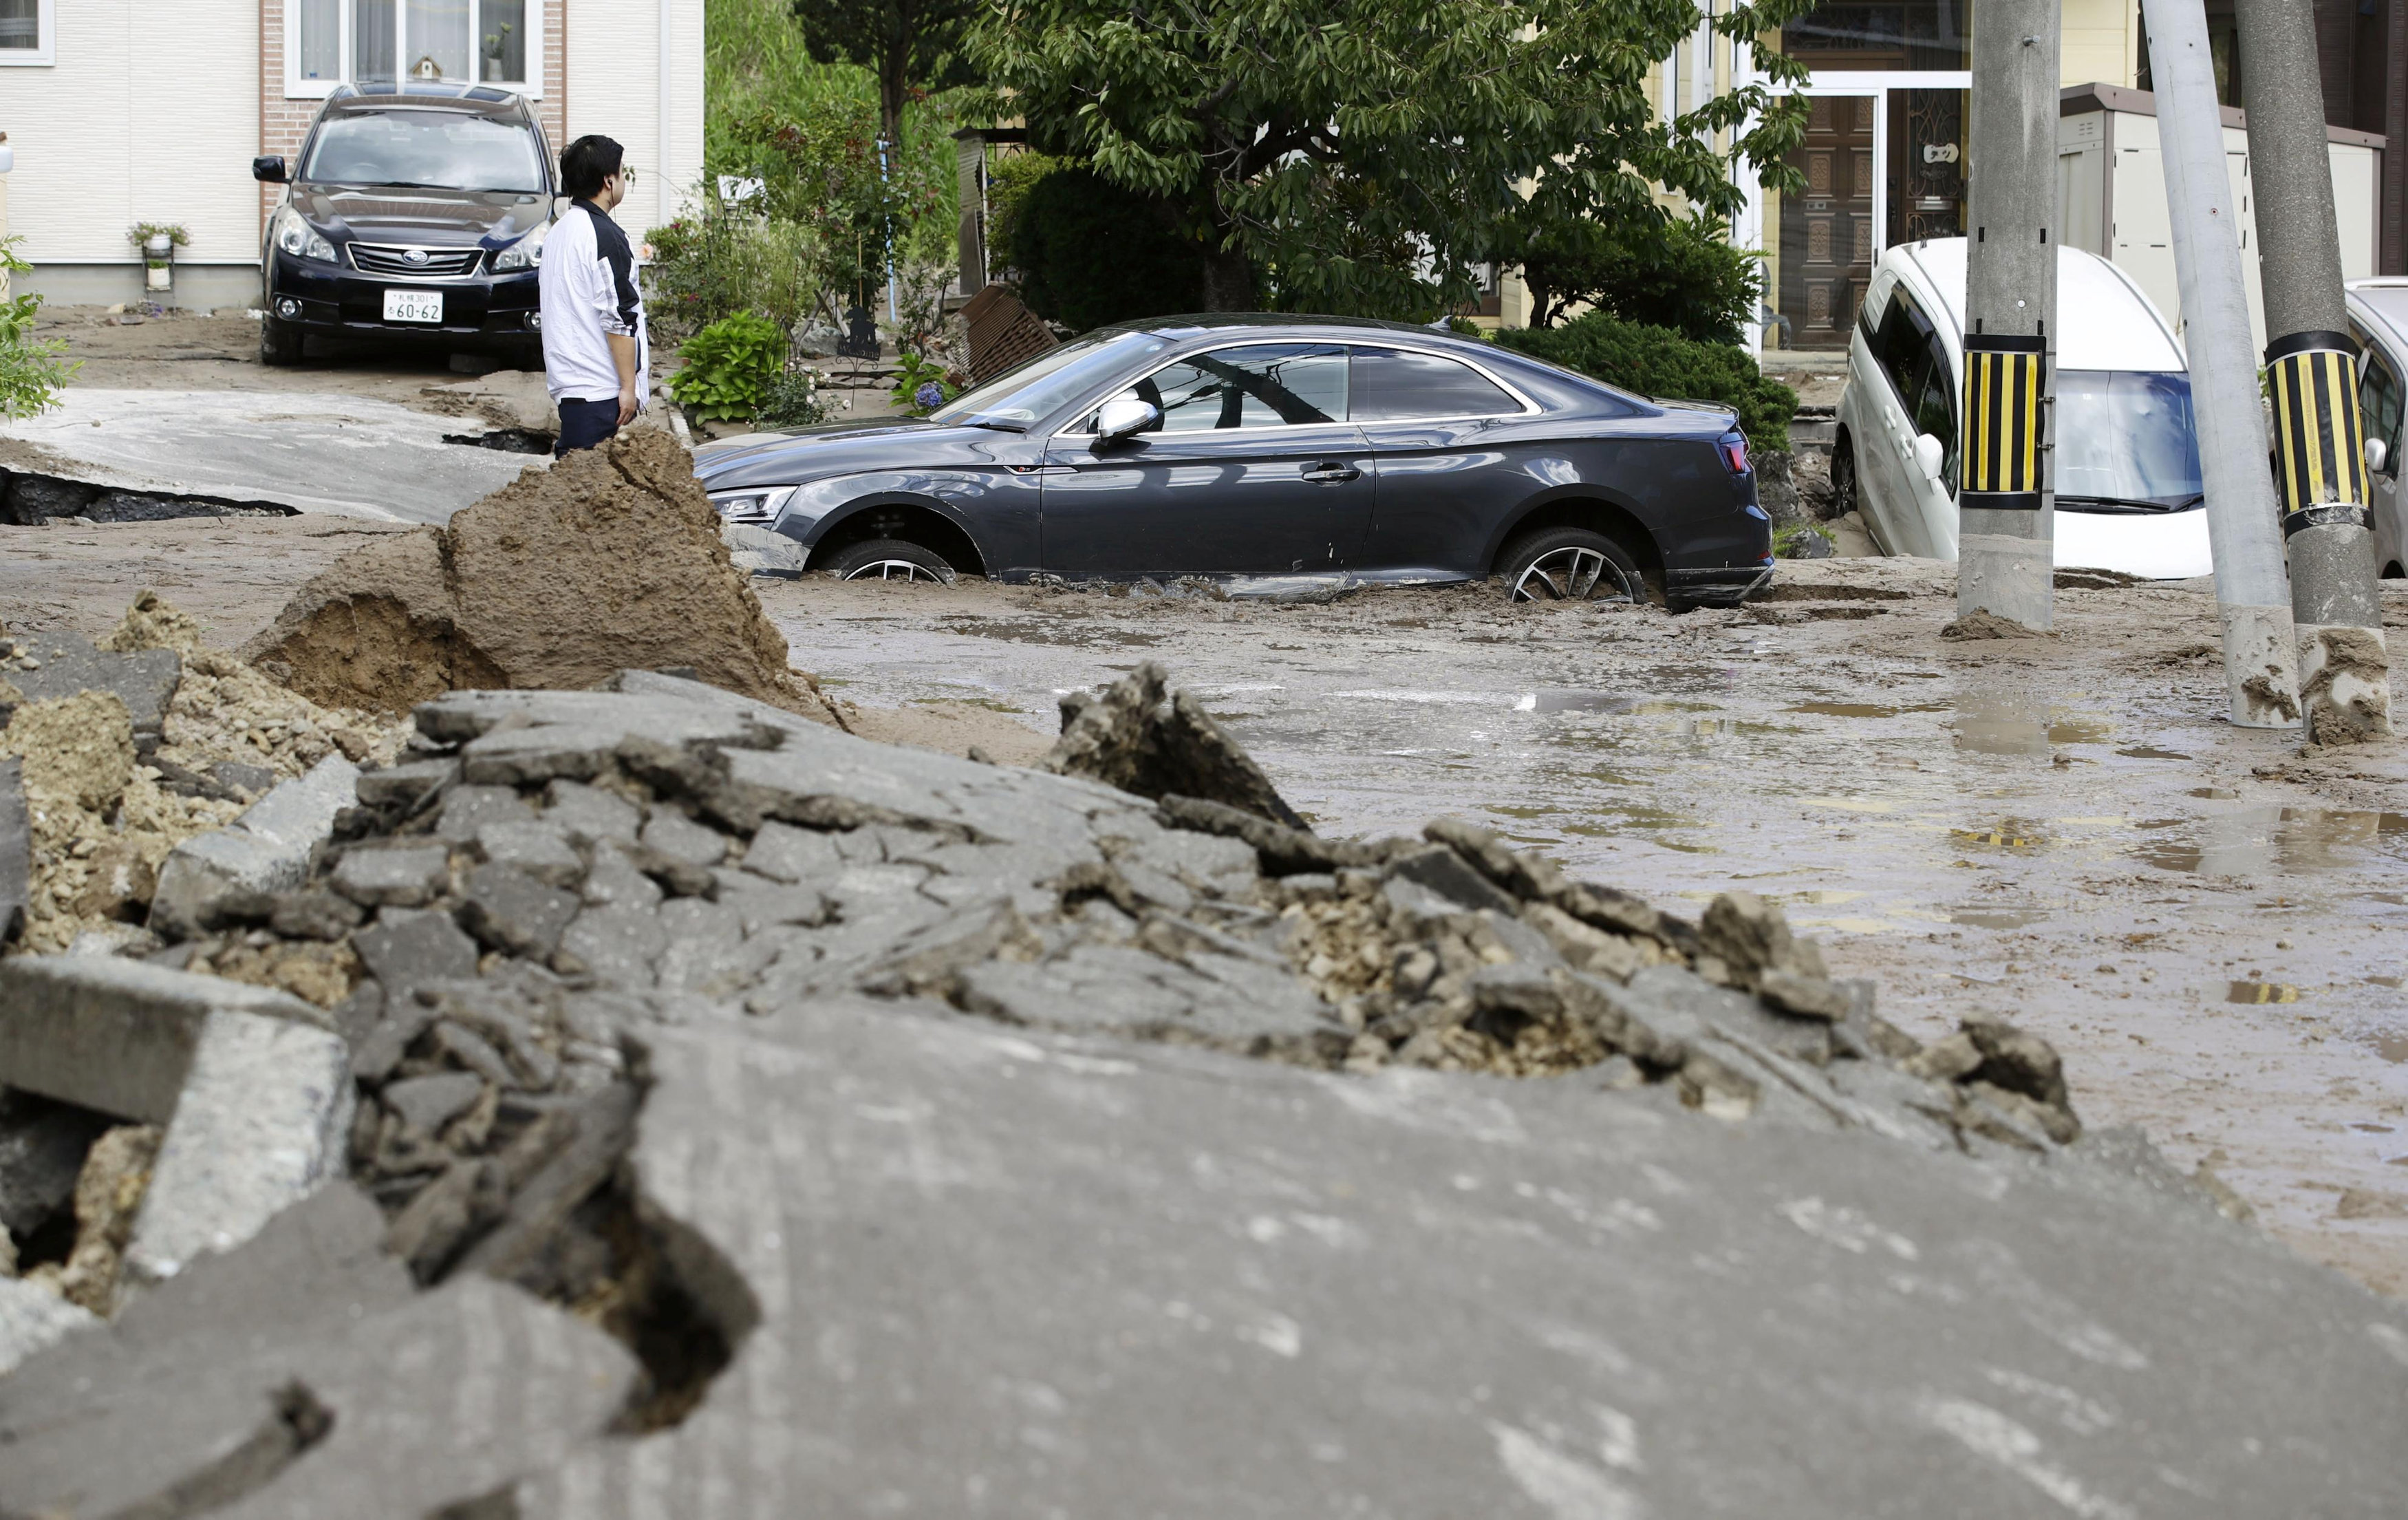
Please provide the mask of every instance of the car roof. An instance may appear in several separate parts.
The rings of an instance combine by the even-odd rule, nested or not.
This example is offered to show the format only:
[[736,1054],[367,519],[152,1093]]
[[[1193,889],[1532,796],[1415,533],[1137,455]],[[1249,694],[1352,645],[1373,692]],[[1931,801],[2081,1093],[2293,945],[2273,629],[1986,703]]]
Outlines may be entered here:
[[495,117],[525,114],[525,100],[515,93],[492,87],[451,81],[405,80],[339,85],[328,96],[323,114],[330,116],[399,108],[445,109]]
[[2391,276],[2347,281],[2345,290],[2351,307],[2370,316],[2388,330],[2387,337],[2396,344],[2408,348],[2408,277]]
[[[2186,371],[2186,360],[2163,316],[2131,280],[2108,261],[2085,251],[2059,246],[2057,265],[2058,331],[2056,362],[2059,368],[2080,370]],[[1940,302],[1960,344],[1965,323],[1967,239],[1956,238],[1920,240],[1893,247],[1882,260],[1911,265]]]
[[1321,328],[1352,331],[1380,331],[1412,335],[1418,338],[1458,337],[1433,327],[1377,319],[1306,314],[1253,312],[1222,312],[1180,314],[1131,320],[1095,329],[1092,336],[1133,332],[1167,337],[1222,330],[1302,329]]

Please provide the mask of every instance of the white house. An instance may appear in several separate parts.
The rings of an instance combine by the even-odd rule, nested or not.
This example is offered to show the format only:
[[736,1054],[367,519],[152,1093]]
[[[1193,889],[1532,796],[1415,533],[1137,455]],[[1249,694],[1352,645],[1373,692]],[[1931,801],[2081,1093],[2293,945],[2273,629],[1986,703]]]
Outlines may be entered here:
[[704,0],[0,0],[0,126],[15,165],[0,181],[0,229],[18,235],[36,271],[18,282],[59,303],[111,303],[140,298],[140,268],[126,231],[136,222],[182,223],[192,239],[178,254],[177,300],[189,307],[254,305],[264,219],[281,188],[255,183],[250,170],[255,154],[294,154],[323,96],[339,82],[427,75],[506,86],[535,100],[555,152],[575,136],[600,132],[620,140],[639,174],[637,197],[618,214],[634,232],[671,218],[701,174],[704,111]]

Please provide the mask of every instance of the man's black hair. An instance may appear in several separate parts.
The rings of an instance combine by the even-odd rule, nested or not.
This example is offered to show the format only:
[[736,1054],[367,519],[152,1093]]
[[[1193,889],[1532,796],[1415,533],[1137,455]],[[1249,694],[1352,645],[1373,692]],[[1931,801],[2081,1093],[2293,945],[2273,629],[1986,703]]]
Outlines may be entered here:
[[572,197],[590,200],[599,194],[606,180],[622,170],[624,150],[616,140],[598,135],[589,135],[577,138],[563,151],[561,161],[563,189]]

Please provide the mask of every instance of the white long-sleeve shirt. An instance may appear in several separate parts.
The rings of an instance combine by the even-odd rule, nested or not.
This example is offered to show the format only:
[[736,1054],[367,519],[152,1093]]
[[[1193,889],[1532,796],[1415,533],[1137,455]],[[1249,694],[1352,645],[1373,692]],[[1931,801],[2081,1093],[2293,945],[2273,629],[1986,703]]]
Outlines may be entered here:
[[615,401],[622,384],[606,336],[633,337],[638,351],[637,394],[639,406],[649,394],[649,338],[646,313],[638,285],[633,252],[625,234],[606,213],[582,198],[573,201],[546,237],[539,272],[539,295],[548,392],[554,400]]

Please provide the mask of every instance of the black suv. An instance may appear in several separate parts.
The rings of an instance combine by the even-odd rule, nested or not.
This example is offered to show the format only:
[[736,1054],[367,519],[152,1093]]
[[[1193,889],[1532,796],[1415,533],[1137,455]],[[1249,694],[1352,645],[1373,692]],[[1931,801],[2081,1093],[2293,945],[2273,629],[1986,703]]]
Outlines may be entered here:
[[294,166],[278,155],[254,160],[254,179],[292,186],[269,222],[261,257],[265,310],[259,351],[264,364],[287,365],[300,361],[306,336],[411,339],[497,351],[521,367],[541,368],[538,268],[556,194],[552,151],[533,108],[517,93],[474,85],[404,81],[335,90],[313,123]]

